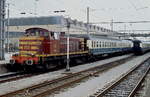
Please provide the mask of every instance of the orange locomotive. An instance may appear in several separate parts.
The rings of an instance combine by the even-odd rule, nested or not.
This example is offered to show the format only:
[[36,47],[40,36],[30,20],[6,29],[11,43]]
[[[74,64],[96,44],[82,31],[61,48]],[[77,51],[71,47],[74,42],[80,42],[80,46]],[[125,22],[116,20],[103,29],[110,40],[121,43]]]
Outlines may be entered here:
[[[51,32],[45,29],[39,28],[31,28],[26,30],[25,36],[20,38],[19,41],[19,53],[13,55],[11,60],[10,61],[9,67],[13,68],[14,69],[23,69],[32,68],[34,67],[48,69],[54,67],[58,66],[56,65],[62,65],[59,63],[63,63],[66,62],[67,48],[67,38],[64,32]],[[70,43],[69,47],[70,55],[70,59],[79,59],[84,57],[87,56],[88,53],[86,45],[86,39],[84,38],[70,37]]]

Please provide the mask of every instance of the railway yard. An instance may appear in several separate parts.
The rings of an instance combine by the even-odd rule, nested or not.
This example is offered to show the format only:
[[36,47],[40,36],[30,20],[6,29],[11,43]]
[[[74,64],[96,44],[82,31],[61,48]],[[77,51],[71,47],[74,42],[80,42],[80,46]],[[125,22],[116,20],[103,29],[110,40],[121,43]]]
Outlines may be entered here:
[[150,58],[149,60],[150,54],[148,53],[145,54],[141,56],[134,56],[133,54],[123,55],[101,60],[96,62],[89,63],[82,65],[71,67],[71,71],[67,72],[63,69],[55,71],[51,71],[46,73],[40,74],[30,74],[16,73],[18,74],[10,73],[1,75],[0,88],[0,97],[116,97],[120,96],[125,97],[133,97],[133,95],[136,95],[136,97],[141,97],[141,95],[148,95],[147,89],[149,87],[147,86],[148,82],[145,82],[145,80],[149,80],[147,76],[149,76],[149,68]]
[[150,20],[150,0],[0,0],[0,97],[150,97]]

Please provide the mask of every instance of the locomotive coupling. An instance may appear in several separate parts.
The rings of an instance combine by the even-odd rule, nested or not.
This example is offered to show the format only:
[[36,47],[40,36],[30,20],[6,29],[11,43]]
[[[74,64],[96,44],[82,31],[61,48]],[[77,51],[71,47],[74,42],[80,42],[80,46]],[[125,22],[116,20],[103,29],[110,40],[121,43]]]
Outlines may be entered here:
[[32,60],[27,60],[24,62],[28,65],[33,65],[34,61]]

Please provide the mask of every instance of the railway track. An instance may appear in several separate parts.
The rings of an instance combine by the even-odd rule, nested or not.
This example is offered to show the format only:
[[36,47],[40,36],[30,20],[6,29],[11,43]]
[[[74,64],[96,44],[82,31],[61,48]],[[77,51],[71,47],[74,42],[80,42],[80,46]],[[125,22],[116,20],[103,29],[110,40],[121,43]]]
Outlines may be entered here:
[[148,59],[144,61],[144,62],[137,66],[133,68],[131,69],[133,70],[131,70],[125,74],[112,84],[104,89],[101,89],[99,90],[94,94],[89,97],[133,97],[136,93],[137,90],[143,82],[144,80],[144,79],[150,70],[150,58],[148,58]]
[[0,84],[6,82],[15,80],[21,78],[21,75],[22,77],[24,73],[22,72],[8,72],[10,73],[1,74],[0,77]]
[[36,85],[26,88],[16,91],[6,94],[2,95],[0,95],[0,97],[43,97],[51,94],[55,92],[56,90],[57,92],[66,87],[68,87],[72,85],[78,83],[76,82],[81,82],[83,80],[87,79],[96,75],[104,71],[114,67],[118,65],[122,64],[132,59],[133,58],[135,58],[135,56],[132,56],[122,59],[109,63],[98,66],[82,71],[75,73],[67,73],[65,77],[64,75],[63,77],[48,81],[44,82],[40,84]]
[[0,84],[7,82],[13,81],[25,78],[33,76],[40,74],[42,73],[36,73],[34,74],[22,72],[10,72],[12,73],[8,73],[1,75],[0,76]]
[[5,73],[0,75],[0,79],[5,78],[11,76],[13,76],[17,74],[20,74],[20,72],[8,72],[10,73]]

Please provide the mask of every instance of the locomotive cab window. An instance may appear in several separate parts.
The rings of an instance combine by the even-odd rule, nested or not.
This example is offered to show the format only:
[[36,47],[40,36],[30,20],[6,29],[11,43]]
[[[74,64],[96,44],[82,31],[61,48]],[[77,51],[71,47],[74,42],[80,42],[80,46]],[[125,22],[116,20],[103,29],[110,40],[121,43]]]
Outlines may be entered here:
[[48,35],[49,31],[48,30],[40,28],[29,28],[31,29],[27,29],[25,33],[26,36],[48,36],[49,34]]
[[56,40],[59,39],[60,34],[57,32],[45,32],[44,36],[48,36],[52,39]]

